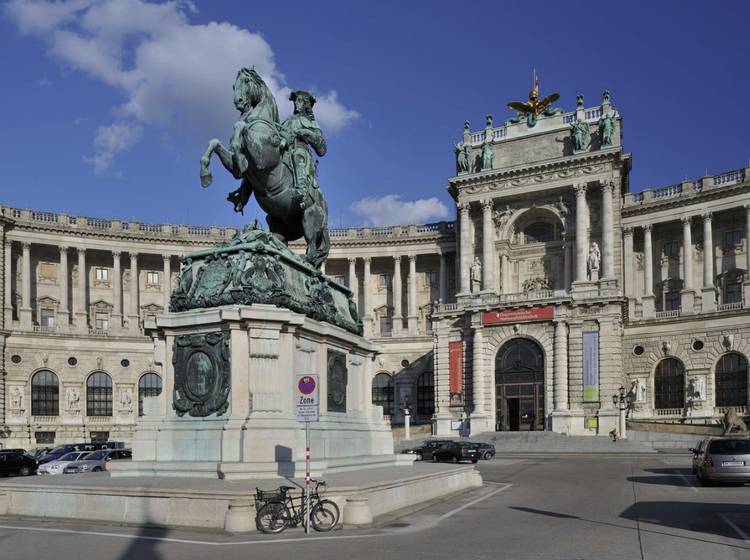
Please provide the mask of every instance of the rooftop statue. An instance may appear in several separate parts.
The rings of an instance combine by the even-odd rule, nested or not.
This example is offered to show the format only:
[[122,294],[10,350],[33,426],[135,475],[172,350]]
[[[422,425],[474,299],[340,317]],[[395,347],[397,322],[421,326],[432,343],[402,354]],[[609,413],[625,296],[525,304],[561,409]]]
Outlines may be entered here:
[[237,179],[241,179],[241,186],[227,197],[237,212],[242,212],[253,191],[260,207],[267,212],[266,220],[272,234],[284,244],[302,237],[307,241],[306,261],[319,269],[329,253],[328,212],[327,203],[318,187],[314,163],[307,147],[312,146],[318,156],[326,154],[326,143],[312,110],[315,99],[310,93],[299,91],[293,92],[290,98],[295,104],[294,115],[280,125],[277,104],[271,92],[261,77],[254,69],[242,68],[237,75],[234,87],[234,105],[241,115],[235,126],[228,149],[217,139],[210,140],[206,151],[201,159],[201,185],[208,188],[213,179],[208,167],[212,156],[216,154],[224,167]]
[[509,120],[512,122],[520,122],[521,118],[525,117],[528,126],[531,127],[535,126],[538,116],[542,115],[549,116],[562,112],[562,110],[554,107],[551,105],[560,98],[559,93],[553,93],[539,100],[539,79],[534,71],[534,78],[533,89],[530,91],[528,101],[524,102],[514,101],[508,103],[508,107],[515,110],[519,113],[517,118]]

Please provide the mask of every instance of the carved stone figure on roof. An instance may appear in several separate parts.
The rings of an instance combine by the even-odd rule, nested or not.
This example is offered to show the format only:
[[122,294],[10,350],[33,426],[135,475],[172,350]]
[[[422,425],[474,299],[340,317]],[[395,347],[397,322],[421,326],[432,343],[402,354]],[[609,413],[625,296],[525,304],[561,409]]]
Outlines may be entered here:
[[465,173],[469,172],[469,156],[466,149],[467,145],[465,145],[463,141],[459,141],[455,146],[456,162],[457,174]]
[[602,147],[607,147],[612,145],[615,128],[615,113],[611,113],[601,117],[598,124],[598,130],[600,135]]
[[590,144],[590,131],[588,123],[584,121],[579,121],[577,120],[570,125],[571,139],[572,139],[574,152],[581,152],[587,150]]
[[492,148],[489,142],[488,142],[483,145],[482,152],[482,170],[488,170],[492,169],[494,156]]
[[534,71],[534,81],[533,88],[529,94],[528,101],[524,102],[513,101],[508,103],[508,107],[519,112],[517,117],[511,119],[507,122],[514,123],[518,123],[524,117],[528,127],[534,127],[536,123],[537,119],[540,115],[550,116],[562,112],[562,110],[551,106],[560,97],[558,93],[553,93],[539,100],[539,79]]

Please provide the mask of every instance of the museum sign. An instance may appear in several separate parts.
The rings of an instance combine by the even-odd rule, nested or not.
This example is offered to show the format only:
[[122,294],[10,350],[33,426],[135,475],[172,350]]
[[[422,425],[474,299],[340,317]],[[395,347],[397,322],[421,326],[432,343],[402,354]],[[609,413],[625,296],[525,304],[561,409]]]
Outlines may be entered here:
[[554,306],[539,307],[516,309],[511,309],[499,311],[486,311],[482,313],[482,325],[486,326],[511,323],[552,320],[554,317]]

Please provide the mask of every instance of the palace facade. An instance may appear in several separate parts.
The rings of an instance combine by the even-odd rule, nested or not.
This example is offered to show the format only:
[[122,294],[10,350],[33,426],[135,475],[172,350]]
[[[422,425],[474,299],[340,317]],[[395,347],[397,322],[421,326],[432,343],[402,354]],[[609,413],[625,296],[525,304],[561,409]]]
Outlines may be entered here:
[[[324,272],[354,291],[367,335],[382,346],[372,382],[372,400],[398,425],[407,407],[416,423],[432,423],[435,435],[511,430],[546,430],[574,434],[606,434],[616,426],[618,410],[613,398],[623,386],[631,401],[630,418],[714,423],[730,407],[747,414],[750,343],[750,167],[652,189],[630,192],[631,157],[622,148],[622,120],[605,91],[601,104],[586,109],[580,96],[575,111],[555,110],[495,126],[490,115],[483,130],[473,131],[467,122],[458,149],[457,173],[447,184],[456,205],[458,221],[423,225],[331,229],[332,249]],[[228,240],[237,232],[231,228],[154,224],[0,207],[2,298],[0,330],[0,447],[29,447],[92,439],[130,440],[145,396],[161,395],[161,367],[143,321],[165,312],[180,269],[180,255]]]

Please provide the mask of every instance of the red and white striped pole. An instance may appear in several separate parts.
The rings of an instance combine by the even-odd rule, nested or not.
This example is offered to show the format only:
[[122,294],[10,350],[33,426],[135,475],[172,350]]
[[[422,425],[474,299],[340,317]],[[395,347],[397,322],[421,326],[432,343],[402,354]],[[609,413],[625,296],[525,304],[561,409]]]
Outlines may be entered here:
[[305,522],[305,533],[309,535],[310,515],[310,484],[311,480],[310,471],[311,456],[310,447],[310,422],[306,420],[305,424],[306,444],[305,459],[306,463],[305,484]]

